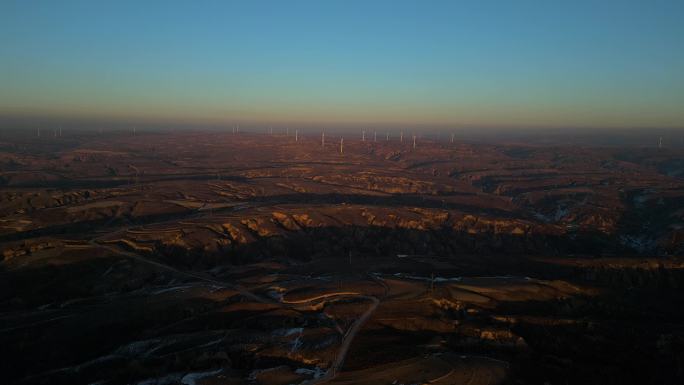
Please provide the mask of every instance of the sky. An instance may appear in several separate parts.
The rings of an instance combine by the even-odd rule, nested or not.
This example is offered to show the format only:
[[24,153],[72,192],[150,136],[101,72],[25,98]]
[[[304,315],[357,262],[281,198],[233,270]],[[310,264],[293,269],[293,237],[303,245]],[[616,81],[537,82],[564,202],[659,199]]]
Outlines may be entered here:
[[223,123],[244,122],[271,124],[305,122],[319,124],[366,124],[516,128],[524,127],[683,128],[684,120],[684,0],[560,1],[549,0],[409,1],[334,0],[300,1],[45,1],[3,0],[0,4],[0,116],[100,117],[109,119]]

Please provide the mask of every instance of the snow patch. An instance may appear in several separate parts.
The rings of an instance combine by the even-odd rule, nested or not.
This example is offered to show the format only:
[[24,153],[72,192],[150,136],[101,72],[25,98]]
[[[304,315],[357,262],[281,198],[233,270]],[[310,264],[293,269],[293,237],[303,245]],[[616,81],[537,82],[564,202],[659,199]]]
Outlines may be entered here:
[[272,367],[273,368],[259,369],[253,370],[248,377],[248,380],[252,382],[257,380],[257,378],[260,374],[269,372],[275,370],[277,370],[288,366],[280,365],[282,366]]
[[[395,273],[394,276],[398,278],[417,280],[425,281],[429,282],[433,280],[433,277],[426,277],[420,276],[406,275],[402,273]],[[434,278],[434,282],[458,282],[462,280],[462,277],[442,277],[436,276]]]
[[303,333],[304,329],[300,327],[300,328],[279,329],[274,331],[273,334],[274,336],[283,337],[289,337],[294,335],[298,336],[291,342],[291,346],[290,353],[296,352],[303,344],[301,340]]
[[181,290],[187,289],[193,287],[192,285],[185,285],[181,286],[169,287],[162,289],[158,290],[151,293],[153,295],[163,294],[163,293]]
[[189,373],[182,377],[181,383],[185,385],[196,385],[196,381],[221,373],[223,369],[217,369],[219,370],[201,372]]
[[294,334],[302,334],[304,329],[300,327],[298,328],[278,329],[272,332],[276,336],[283,336],[285,337],[290,336]]
[[326,371],[318,367],[314,367],[313,369],[303,368],[299,368],[295,370],[296,375],[297,374],[304,375],[314,377],[312,378],[317,379],[325,375]]
[[117,349],[115,353],[127,356],[139,356],[147,353],[151,349],[157,345],[162,341],[159,339],[152,339],[148,340],[137,341],[121,347]]

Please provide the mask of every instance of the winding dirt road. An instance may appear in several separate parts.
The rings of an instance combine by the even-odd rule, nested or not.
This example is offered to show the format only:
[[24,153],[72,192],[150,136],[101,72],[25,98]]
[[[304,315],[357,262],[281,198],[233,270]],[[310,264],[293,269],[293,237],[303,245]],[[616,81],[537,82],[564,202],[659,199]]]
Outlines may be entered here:
[[362,298],[372,301],[371,305],[347,331],[344,336],[342,343],[334,360],[330,367],[323,376],[304,383],[307,384],[319,384],[327,382],[334,379],[344,362],[352,342],[365,323],[377,308],[380,303],[379,299],[373,296],[368,296],[355,292],[344,292],[330,293],[301,300],[277,302],[269,298],[262,297],[239,285],[230,284],[212,279],[201,274],[185,271],[157,261],[152,260],[135,253],[123,250],[118,247],[97,242],[97,237],[89,242],[92,246],[105,249],[111,252],[126,256],[141,262],[182,275],[200,280],[216,286],[230,289],[238,291],[242,295],[257,302],[263,303],[276,304],[284,307],[291,308],[303,305],[308,305],[314,302],[335,297],[343,297]]
[[372,301],[372,304],[346,333],[335,360],[324,376],[314,380],[311,384],[318,384],[327,382],[333,379],[336,375],[338,370],[342,367],[350,346],[352,342],[367,320],[377,308],[380,302],[376,297],[362,295],[357,298],[364,298]]

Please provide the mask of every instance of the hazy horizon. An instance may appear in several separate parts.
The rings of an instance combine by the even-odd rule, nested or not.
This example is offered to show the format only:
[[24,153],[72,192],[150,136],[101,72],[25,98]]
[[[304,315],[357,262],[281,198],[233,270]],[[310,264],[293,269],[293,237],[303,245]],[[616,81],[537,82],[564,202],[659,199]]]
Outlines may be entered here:
[[31,127],[48,121],[221,127],[237,123],[260,125],[298,125],[315,127],[417,127],[421,129],[581,129],[684,128],[684,50],[684,25],[681,21],[684,7],[680,1],[525,2],[488,1],[479,3],[390,1],[362,2],[232,2],[141,4],[130,2],[103,4],[76,1],[31,3],[12,1],[5,4],[0,15],[0,84],[0,124]]

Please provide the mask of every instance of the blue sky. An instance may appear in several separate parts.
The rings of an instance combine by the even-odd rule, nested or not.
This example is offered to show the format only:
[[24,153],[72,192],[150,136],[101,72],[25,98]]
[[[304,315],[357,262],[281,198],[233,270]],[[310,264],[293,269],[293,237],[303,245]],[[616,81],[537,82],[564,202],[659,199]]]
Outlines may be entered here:
[[368,123],[513,127],[684,127],[684,1],[425,1],[141,1],[137,2],[49,1],[4,1],[0,6],[0,113],[13,113],[209,121]]

